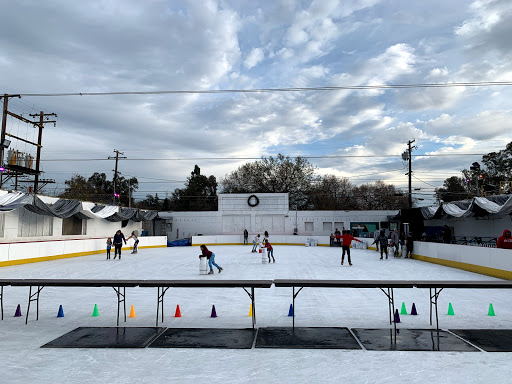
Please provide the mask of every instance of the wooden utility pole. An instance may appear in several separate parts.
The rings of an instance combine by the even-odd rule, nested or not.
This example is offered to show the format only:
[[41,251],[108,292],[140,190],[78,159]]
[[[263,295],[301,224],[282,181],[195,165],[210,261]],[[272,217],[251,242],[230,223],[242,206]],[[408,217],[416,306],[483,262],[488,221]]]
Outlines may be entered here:
[[31,114],[28,116],[35,117],[39,117],[39,124],[35,123],[38,127],[39,130],[38,135],[37,149],[36,160],[36,172],[34,182],[34,194],[37,194],[39,186],[40,162],[41,157],[42,139],[43,128],[45,123],[56,123],[56,121],[44,120],[46,116],[53,116],[57,117],[58,116],[54,113],[45,114],[42,110],[39,114]]
[[408,205],[409,209],[413,207],[412,198],[412,149],[416,147],[411,147],[411,144],[415,142],[415,140],[411,140],[407,142],[408,146]]
[[116,154],[116,156],[114,157],[109,156],[108,159],[115,159],[115,165],[113,183],[114,194],[113,199],[114,204],[116,201],[116,194],[117,188],[116,188],[118,176],[118,163],[119,159],[124,159],[128,158],[123,156],[122,157],[118,156],[125,154],[117,150],[113,150]]
[[[3,94],[3,110],[1,127],[0,140],[0,167],[4,169],[4,156],[5,158],[4,150],[8,147],[4,146],[4,142],[6,134],[6,130],[8,110],[8,101],[10,97],[16,97],[20,98],[20,95],[13,95]],[[0,187],[2,184],[3,170],[0,174]]]

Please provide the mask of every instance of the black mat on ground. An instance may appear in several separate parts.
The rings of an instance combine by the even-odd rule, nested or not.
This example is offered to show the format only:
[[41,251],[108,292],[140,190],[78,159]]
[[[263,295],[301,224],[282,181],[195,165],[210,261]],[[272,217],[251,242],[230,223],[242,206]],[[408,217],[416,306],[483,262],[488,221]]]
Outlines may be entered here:
[[469,344],[461,340],[457,337],[445,331],[440,331],[425,329],[399,329],[395,338],[393,329],[352,329],[355,335],[367,350],[378,351],[458,351],[469,352],[478,350]]
[[42,346],[42,348],[144,348],[163,332],[166,328],[158,327],[80,327]]
[[278,348],[301,349],[361,349],[360,345],[347,328],[335,327],[296,327],[295,329],[287,327],[269,327],[267,328],[259,328],[256,343],[256,348]]
[[148,347],[153,348],[211,348],[234,349],[251,349],[253,344],[256,331],[252,329],[243,329],[195,328],[169,328]]
[[482,349],[488,352],[512,352],[512,330],[508,329],[503,330],[483,329],[450,329],[450,331],[454,333]]

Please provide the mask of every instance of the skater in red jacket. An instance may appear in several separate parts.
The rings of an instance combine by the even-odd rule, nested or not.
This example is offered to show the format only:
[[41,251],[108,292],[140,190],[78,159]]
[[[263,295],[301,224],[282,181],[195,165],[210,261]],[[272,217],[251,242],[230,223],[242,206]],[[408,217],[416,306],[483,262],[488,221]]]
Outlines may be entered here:
[[341,236],[342,242],[342,254],[341,265],[343,265],[344,261],[345,252],[347,253],[349,266],[352,266],[350,254],[350,245],[353,240],[360,242],[363,242],[350,235],[349,231],[345,230]]

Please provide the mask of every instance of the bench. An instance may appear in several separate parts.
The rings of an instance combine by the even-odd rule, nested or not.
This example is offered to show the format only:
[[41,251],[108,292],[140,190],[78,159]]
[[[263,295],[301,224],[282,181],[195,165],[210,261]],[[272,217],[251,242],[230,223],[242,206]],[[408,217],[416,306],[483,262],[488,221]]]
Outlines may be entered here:
[[[245,292],[249,295],[252,305],[252,326],[254,330],[256,320],[255,307],[255,301],[254,288],[271,288],[273,281],[271,280],[144,280],[139,283],[139,287],[157,287],[157,303],[156,326],[158,326],[159,316],[159,309],[161,309],[162,322],[164,318],[164,296],[169,288],[243,288]],[[246,288],[250,288],[250,292],[246,289]]]
[[[293,294],[292,303],[293,312],[292,327],[294,329],[295,307],[295,299],[298,294],[304,287],[323,288],[378,288],[388,297],[389,320],[391,325],[393,322],[394,297],[393,290],[395,288],[414,288],[414,282],[406,280],[315,280],[293,279],[276,279],[273,284],[277,287],[293,287],[292,296]],[[296,293],[294,289],[300,287],[300,288]]]

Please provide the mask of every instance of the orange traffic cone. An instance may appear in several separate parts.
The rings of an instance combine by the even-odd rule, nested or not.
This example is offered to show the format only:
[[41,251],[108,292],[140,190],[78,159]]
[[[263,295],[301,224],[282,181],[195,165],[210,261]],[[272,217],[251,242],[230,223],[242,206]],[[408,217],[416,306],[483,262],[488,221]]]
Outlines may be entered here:
[[175,313],[175,316],[173,317],[181,317],[181,313],[179,305],[177,305]]
[[136,316],[135,310],[133,305],[131,305],[131,309],[130,311],[129,318],[135,318]]

